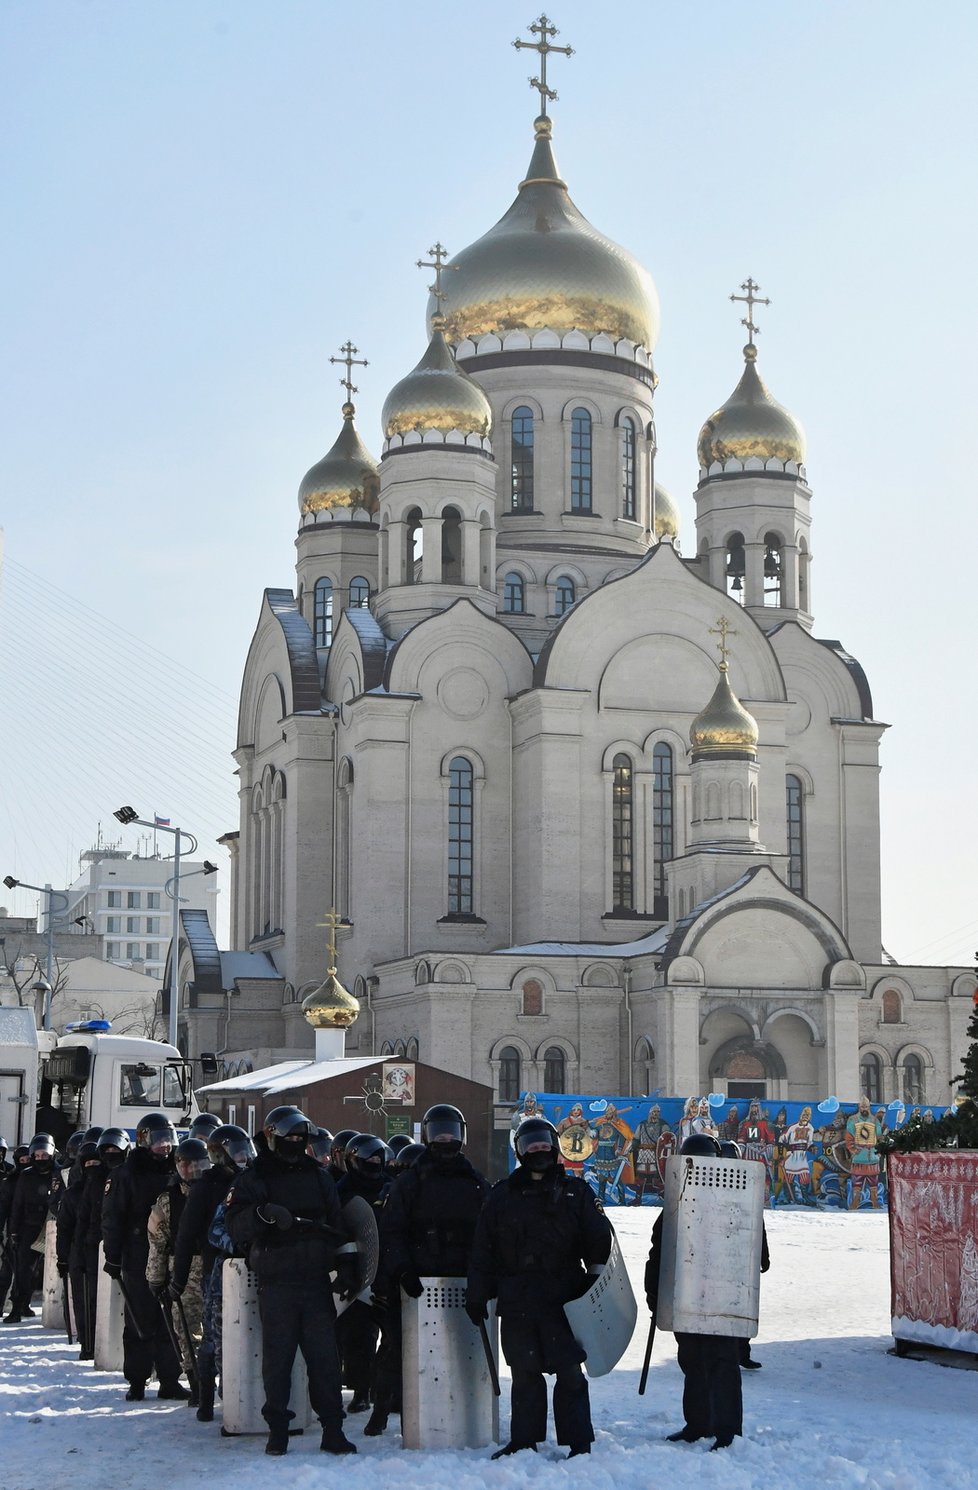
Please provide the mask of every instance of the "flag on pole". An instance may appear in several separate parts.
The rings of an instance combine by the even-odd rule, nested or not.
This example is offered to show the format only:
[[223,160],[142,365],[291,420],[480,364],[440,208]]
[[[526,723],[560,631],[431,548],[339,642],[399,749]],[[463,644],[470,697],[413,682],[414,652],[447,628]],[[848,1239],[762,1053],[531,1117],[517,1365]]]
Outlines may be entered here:
[[161,816],[157,814],[154,814],[154,826],[159,827],[170,827],[170,818]]

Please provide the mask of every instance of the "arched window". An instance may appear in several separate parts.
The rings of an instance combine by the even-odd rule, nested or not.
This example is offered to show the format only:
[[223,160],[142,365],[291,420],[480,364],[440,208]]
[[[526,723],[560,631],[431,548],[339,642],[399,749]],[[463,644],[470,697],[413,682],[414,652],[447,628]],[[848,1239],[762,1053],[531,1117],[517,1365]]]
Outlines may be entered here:
[[804,799],[802,782],[796,775],[788,774],[786,778],[786,810],[788,865],[788,887],[799,894],[804,894]]
[[555,614],[560,617],[575,603],[576,595],[574,581],[568,576],[561,576],[556,580],[555,591]]
[[448,866],[448,915],[471,915],[473,911],[473,820],[474,798],[472,765],[465,757],[457,756],[451,760],[449,771],[449,843]]
[[420,582],[423,545],[422,515],[419,508],[413,508],[405,515],[405,564],[404,583],[409,584]]
[[561,1093],[565,1092],[566,1072],[566,1058],[563,1050],[559,1047],[551,1046],[546,1049],[544,1057],[544,1086],[546,1091],[550,1093]]
[[902,1065],[902,1099],[909,1104],[922,1104],[925,1100],[923,1077],[923,1064],[919,1055],[909,1053],[904,1059]]
[[861,1057],[859,1069],[861,1094],[869,1099],[870,1103],[878,1103],[881,1099],[881,1063],[879,1058],[875,1053],[867,1052]]
[[627,755],[617,754],[613,762],[612,811],[612,880],[613,911],[632,911],[634,907],[632,853],[633,818],[633,776],[632,763]]
[[331,646],[333,618],[333,586],[328,578],[323,577],[316,581],[314,596],[314,628],[315,644],[318,648]]
[[571,449],[571,511],[590,512],[592,505],[592,421],[589,411],[579,407],[572,412]]
[[620,423],[621,440],[622,517],[633,521],[636,517],[637,499],[636,432],[635,422],[627,415]]
[[521,1085],[521,1060],[519,1050],[510,1046],[503,1048],[499,1056],[499,1087],[498,1094],[500,1102],[515,1103],[519,1100]]
[[883,992],[881,1003],[881,1023],[898,1024],[902,1022],[902,1012],[900,995],[896,989],[888,989]]
[[543,987],[538,979],[532,978],[525,981],[522,988],[522,1000],[521,1013],[525,1016],[539,1016],[543,1014]]
[[534,502],[534,419],[532,409],[522,405],[514,411],[512,416],[511,465],[511,511],[532,511]]
[[764,606],[779,607],[782,603],[783,553],[781,540],[776,533],[770,532],[765,534],[764,571]]
[[664,917],[668,915],[667,883],[665,866],[674,856],[674,761],[672,747],[661,741],[653,747],[653,821],[654,889],[653,914]]
[[453,507],[446,507],[442,515],[441,538],[442,556],[441,576],[444,583],[460,583],[462,579],[462,524],[460,511]]
[[370,590],[369,581],[363,576],[356,576],[350,581],[350,608],[362,608],[367,606],[369,602]]
[[739,604],[743,604],[744,579],[746,571],[746,560],[743,533],[735,532],[728,537],[726,551],[726,584],[727,594]]
[[518,614],[525,614],[525,589],[523,577],[518,572],[508,572],[504,578],[503,609],[505,613]]

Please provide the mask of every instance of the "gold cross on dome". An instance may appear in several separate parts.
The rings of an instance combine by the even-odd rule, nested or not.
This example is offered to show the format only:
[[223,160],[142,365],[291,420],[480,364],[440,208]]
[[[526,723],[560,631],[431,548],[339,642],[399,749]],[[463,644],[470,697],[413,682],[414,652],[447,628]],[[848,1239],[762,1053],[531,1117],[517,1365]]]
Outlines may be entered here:
[[727,635],[738,635],[737,631],[732,627],[726,617],[719,617],[715,627],[709,628],[710,634],[718,634],[722,638],[716,645],[721,654],[720,669],[723,673],[728,670],[728,661],[729,649],[727,645]]
[[742,302],[748,305],[748,315],[740,323],[748,329],[749,337],[749,344],[753,345],[754,334],[759,334],[759,329],[753,322],[753,308],[755,304],[770,305],[770,299],[758,297],[755,293],[760,287],[750,276],[740,287],[748,293],[744,295],[731,294],[729,298],[733,302]]
[[536,50],[540,55],[541,60],[539,77],[529,79],[530,86],[540,93],[541,106],[540,111],[542,116],[546,116],[548,101],[558,99],[558,94],[547,85],[547,58],[550,53],[558,53],[569,57],[573,55],[573,47],[552,46],[549,39],[559,34],[558,30],[545,14],[541,14],[537,21],[529,25],[529,31],[539,37],[539,41],[528,41],[517,38],[513,43],[515,48]]
[[338,381],[347,389],[347,401],[352,403],[352,395],[360,390],[352,384],[351,377],[352,365],[359,365],[368,366],[367,359],[357,359],[354,354],[360,350],[349,341],[339,349],[342,355],[338,357],[331,356],[329,360],[331,364],[343,363],[346,367],[346,376]]
[[442,274],[447,267],[457,268],[459,266],[447,266],[445,262],[448,257],[448,251],[437,241],[428,251],[431,257],[428,261],[418,259],[416,263],[418,268],[433,268],[435,272],[435,283],[428,288],[436,300],[439,315],[441,312],[442,302],[446,297],[446,293],[442,288],[441,278]]
[[327,949],[328,955],[328,970],[335,973],[337,960],[336,951],[336,931],[342,919],[335,907],[331,907],[325,914],[325,920],[316,924],[321,928],[328,929]]

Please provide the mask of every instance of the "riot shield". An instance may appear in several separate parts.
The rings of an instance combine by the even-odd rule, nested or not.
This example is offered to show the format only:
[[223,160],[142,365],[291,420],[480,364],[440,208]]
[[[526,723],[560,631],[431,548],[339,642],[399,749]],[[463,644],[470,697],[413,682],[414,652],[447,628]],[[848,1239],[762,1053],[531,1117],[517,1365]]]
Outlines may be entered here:
[[[222,1302],[223,1306],[221,1394],[222,1398],[222,1431],[225,1435],[260,1434],[268,1430],[262,1415],[264,1395],[262,1376],[262,1336],[256,1279],[244,1260],[233,1258],[224,1260],[222,1271]],[[311,1421],[306,1368],[301,1352],[297,1349],[292,1373],[290,1407],[294,1414],[292,1430],[304,1429]]]
[[766,1173],[764,1164],[751,1161],[692,1156],[677,1156],[667,1160],[657,1317],[658,1327],[676,1332],[748,1337],[756,1335]]
[[[353,1196],[343,1205],[343,1214],[352,1237],[356,1241],[360,1288],[354,1297],[369,1303],[373,1283],[379,1262],[379,1235],[374,1210],[362,1196]],[[341,1315],[354,1300],[342,1300],[337,1297],[335,1303],[337,1315]]]
[[[464,1313],[465,1280],[460,1278],[422,1277],[424,1291],[418,1300],[402,1295],[402,1364],[403,1368],[402,1433],[404,1447],[426,1449],[482,1448],[498,1439],[498,1400],[494,1393],[480,1332]],[[494,1359],[498,1361],[496,1318],[492,1306],[486,1326]]]
[[616,1237],[613,1237],[608,1261],[590,1289],[580,1297],[564,1305],[564,1311],[577,1342],[586,1353],[587,1374],[592,1377],[608,1374],[622,1357],[630,1342],[637,1318],[637,1306]]

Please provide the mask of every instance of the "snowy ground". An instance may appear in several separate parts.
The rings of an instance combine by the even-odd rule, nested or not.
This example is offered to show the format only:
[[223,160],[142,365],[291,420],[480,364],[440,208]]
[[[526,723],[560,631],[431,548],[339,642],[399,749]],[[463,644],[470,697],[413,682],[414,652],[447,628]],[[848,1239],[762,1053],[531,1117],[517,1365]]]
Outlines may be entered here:
[[[597,1441],[590,1458],[566,1463],[552,1442],[533,1454],[491,1464],[488,1450],[441,1454],[403,1451],[398,1436],[363,1440],[363,1417],[348,1419],[347,1432],[358,1443],[359,1457],[338,1462],[318,1452],[318,1431],[294,1440],[287,1458],[269,1460],[260,1438],[221,1439],[218,1422],[204,1426],[182,1403],[125,1403],[123,1378],[81,1366],[61,1335],[42,1330],[39,1319],[0,1330],[0,1488],[8,1490],[185,1490],[203,1483],[211,1490],[267,1490],[270,1485],[376,1490],[479,1490],[486,1484],[505,1490],[552,1490],[570,1483],[583,1490],[788,1490],[929,1490],[978,1486],[975,1446],[976,1373],[890,1356],[887,1222],[885,1215],[771,1213],[766,1216],[773,1266],[763,1280],[761,1329],[753,1350],[764,1370],[744,1374],[745,1436],[726,1452],[710,1453],[707,1444],[669,1445],[662,1438],[681,1423],[681,1380],[671,1334],[657,1338],[646,1397],[636,1395],[648,1319],[642,1304],[634,1341],[616,1372],[591,1385]],[[612,1213],[639,1298],[651,1213],[618,1210]]]

